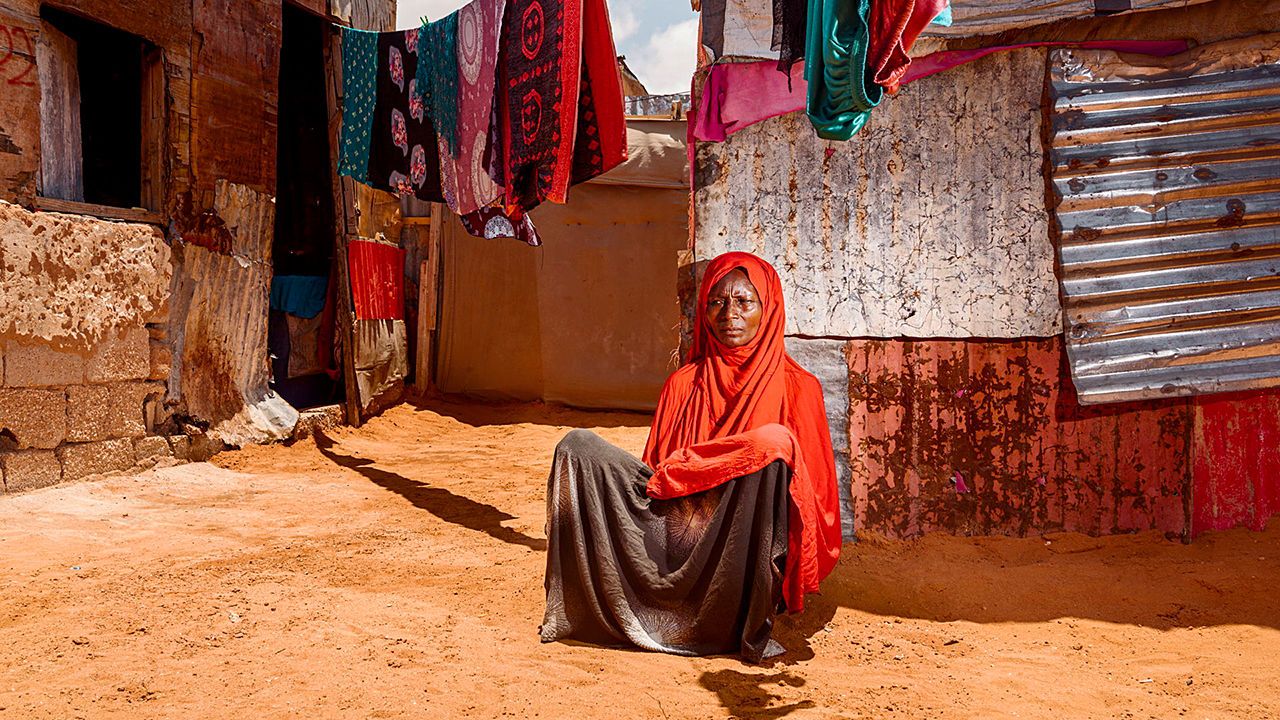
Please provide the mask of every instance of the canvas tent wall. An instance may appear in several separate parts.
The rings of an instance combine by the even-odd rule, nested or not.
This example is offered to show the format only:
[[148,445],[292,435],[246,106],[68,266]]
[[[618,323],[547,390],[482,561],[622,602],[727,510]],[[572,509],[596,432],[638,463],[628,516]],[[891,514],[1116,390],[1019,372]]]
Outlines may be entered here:
[[443,229],[443,282],[437,386],[443,391],[497,399],[544,400],[591,408],[653,409],[662,382],[674,367],[678,320],[676,282],[677,255],[688,243],[688,179],[684,121],[629,121],[628,126],[629,161],[589,183],[573,187],[567,205],[544,204],[532,213],[545,245],[533,249],[509,239],[486,240],[469,236],[454,218]]

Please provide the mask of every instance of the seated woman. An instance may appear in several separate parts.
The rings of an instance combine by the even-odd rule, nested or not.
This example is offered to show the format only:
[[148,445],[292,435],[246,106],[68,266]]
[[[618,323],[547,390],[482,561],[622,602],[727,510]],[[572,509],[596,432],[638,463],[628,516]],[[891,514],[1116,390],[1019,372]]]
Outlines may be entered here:
[[812,592],[836,564],[841,540],[834,462],[820,382],[785,353],[782,287],[777,273],[768,263],[748,253],[727,253],[709,262],[701,287],[690,360],[668,379],[661,394],[642,462],[586,430],[572,430],[557,447],[548,484],[548,561],[545,581],[547,597],[541,640],[572,639],[602,644],[629,643],[644,649],[687,655],[735,653],[753,662],[783,651],[770,637],[775,611],[802,611],[805,593]]

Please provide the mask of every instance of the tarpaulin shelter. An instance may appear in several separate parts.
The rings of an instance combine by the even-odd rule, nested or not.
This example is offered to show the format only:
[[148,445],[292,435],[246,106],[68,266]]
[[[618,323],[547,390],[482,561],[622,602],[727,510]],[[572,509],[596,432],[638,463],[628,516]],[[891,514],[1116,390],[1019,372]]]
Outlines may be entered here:
[[457,222],[446,222],[442,234],[442,294],[438,332],[437,383],[440,390],[498,399],[547,400],[581,407],[652,409],[665,376],[673,370],[678,337],[677,256],[688,243],[688,169],[684,121],[628,119],[628,160],[613,170],[574,189],[566,205],[543,205],[532,213],[545,242],[540,249],[470,236]]

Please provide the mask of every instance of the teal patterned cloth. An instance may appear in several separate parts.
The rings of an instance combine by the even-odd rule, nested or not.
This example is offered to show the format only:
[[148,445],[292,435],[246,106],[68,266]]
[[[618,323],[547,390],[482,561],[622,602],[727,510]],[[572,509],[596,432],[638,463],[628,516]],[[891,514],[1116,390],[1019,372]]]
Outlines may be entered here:
[[421,82],[416,86],[419,94],[423,95],[427,114],[451,155],[456,154],[458,145],[459,75],[457,58],[458,11],[432,23],[424,23],[421,28],[419,44],[417,78],[429,78],[429,82]]
[[368,167],[375,98],[378,33],[343,27],[341,36],[343,77],[343,118],[341,136],[340,174],[349,176],[362,183],[368,184]]
[[869,37],[868,14],[871,0],[809,0],[805,77],[808,84],[807,113],[819,136],[831,140],[848,140],[862,128],[870,117],[870,111],[880,103],[885,91],[869,76],[867,65]]

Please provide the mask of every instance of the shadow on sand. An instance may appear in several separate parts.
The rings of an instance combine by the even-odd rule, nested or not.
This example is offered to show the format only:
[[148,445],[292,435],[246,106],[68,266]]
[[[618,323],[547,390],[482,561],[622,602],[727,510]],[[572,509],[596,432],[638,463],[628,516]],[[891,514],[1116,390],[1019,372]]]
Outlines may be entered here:
[[427,511],[444,521],[486,534],[505,543],[524,546],[535,552],[545,552],[547,544],[545,539],[532,537],[502,525],[504,521],[515,519],[515,517],[492,506],[419,481],[413,480],[402,475],[373,467],[373,461],[339,453],[335,449],[336,443],[322,433],[317,433],[315,440],[320,453],[336,464],[356,471],[378,486],[401,495],[417,507]]
[[496,402],[488,403],[473,399],[445,395],[416,400],[409,403],[417,410],[427,410],[474,427],[500,425],[529,424],[585,428],[648,427],[652,417],[650,413],[638,411],[580,409],[540,402]]

